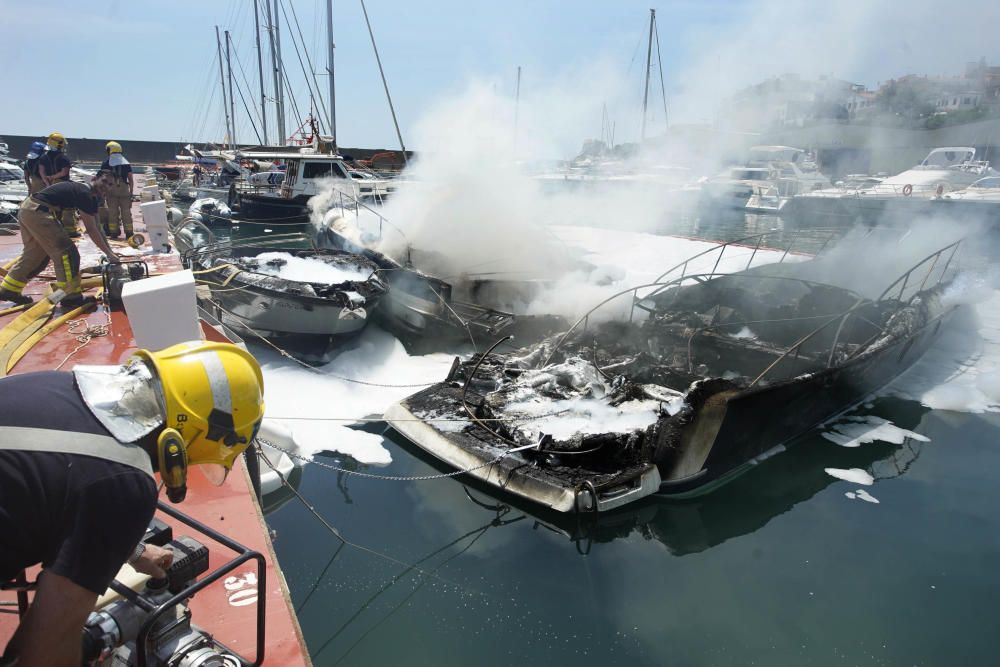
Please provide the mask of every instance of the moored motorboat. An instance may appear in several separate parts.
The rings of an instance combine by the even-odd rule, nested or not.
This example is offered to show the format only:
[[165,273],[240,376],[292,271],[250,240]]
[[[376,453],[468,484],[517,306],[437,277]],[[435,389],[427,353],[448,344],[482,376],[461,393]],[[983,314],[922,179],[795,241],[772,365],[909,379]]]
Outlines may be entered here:
[[195,200],[189,208],[188,215],[207,226],[220,225],[229,226],[232,221],[232,212],[229,206],[218,199],[210,198],[201,198]]
[[207,305],[220,321],[238,331],[250,331],[306,358],[324,358],[339,341],[358,333],[367,325],[372,313],[388,290],[388,284],[380,277],[378,265],[366,258],[350,252],[308,247],[304,235],[290,234],[241,241],[203,244],[184,253],[187,262],[197,273],[200,283],[208,289]]
[[937,209],[937,201],[948,193],[965,188],[981,178],[998,175],[988,162],[977,159],[977,150],[972,147],[941,147],[931,151],[921,163],[900,173],[860,187],[840,191],[826,190],[802,193],[792,197],[782,209],[782,215],[798,221],[812,222],[818,220],[852,222],[859,221],[869,224],[906,224],[917,215],[925,215]]

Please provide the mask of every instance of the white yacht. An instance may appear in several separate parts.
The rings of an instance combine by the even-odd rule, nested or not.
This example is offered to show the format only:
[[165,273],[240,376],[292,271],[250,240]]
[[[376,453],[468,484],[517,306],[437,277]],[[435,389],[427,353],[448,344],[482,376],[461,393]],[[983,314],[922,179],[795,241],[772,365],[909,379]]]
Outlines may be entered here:
[[283,172],[259,173],[237,184],[230,190],[229,205],[237,207],[243,219],[264,219],[275,222],[300,222],[308,216],[308,200],[332,185],[334,190],[343,192],[349,200],[379,201],[396,191],[396,181],[382,178],[346,162],[342,155],[322,151],[317,146],[305,146],[287,150],[273,149],[268,151],[239,153],[238,158],[262,161],[279,162],[286,166]]
[[803,149],[785,146],[756,146],[750,149],[748,160],[744,165],[731,167],[724,174],[702,181],[702,203],[711,206],[743,210],[748,209],[775,212],[781,208],[788,199],[798,194],[831,186],[829,178],[820,173],[812,155]]
[[803,219],[826,218],[832,217],[873,223],[881,220],[887,215],[909,216],[929,209],[930,204],[951,192],[967,188],[979,179],[1000,175],[985,161],[977,160],[975,147],[942,147],[932,150],[921,163],[909,169],[871,184],[851,189],[805,193],[796,197],[784,207],[783,213]]
[[1000,176],[989,176],[976,181],[967,188],[946,193],[935,201],[941,211],[945,212],[950,216],[966,220],[995,223],[1000,221]]
[[976,181],[964,189],[953,191],[942,195],[942,200],[948,202],[966,201],[964,202],[980,201],[1000,204],[1000,176],[989,176]]

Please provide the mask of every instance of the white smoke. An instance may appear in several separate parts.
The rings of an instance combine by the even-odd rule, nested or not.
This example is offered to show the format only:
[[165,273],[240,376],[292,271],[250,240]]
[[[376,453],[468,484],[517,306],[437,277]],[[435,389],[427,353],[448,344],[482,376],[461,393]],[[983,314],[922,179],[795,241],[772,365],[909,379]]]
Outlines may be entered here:
[[[649,179],[623,178],[571,189],[569,182],[534,178],[547,168],[543,158],[572,158],[584,141],[599,136],[603,108],[613,109],[622,120],[619,135],[635,138],[639,112],[634,83],[618,65],[602,60],[549,74],[535,71],[519,102],[497,90],[510,88],[487,78],[476,79],[427,108],[408,135],[408,142],[418,153],[398,191],[380,212],[400,233],[385,233],[383,222],[362,211],[365,229],[353,236],[448,282],[481,278],[538,279],[553,287],[522,307],[527,312],[554,312],[572,317],[627,284],[632,275],[611,278],[550,233],[553,226],[585,226],[656,233],[664,231],[677,216],[689,214],[692,197],[669,178],[655,178],[653,166],[675,167],[672,173],[687,173],[689,182],[709,174],[758,138],[717,127],[650,146],[637,159],[617,166],[624,175],[642,171]],[[792,70],[804,76],[832,75],[872,84],[871,73],[958,73],[966,62],[995,47],[987,40],[969,37],[968,27],[997,12],[991,3],[977,2],[973,11],[933,12],[929,1],[916,0],[925,11],[901,9],[895,3],[852,0],[833,6],[767,0],[746,5],[744,20],[727,22],[708,31],[685,31],[669,23],[669,14],[660,12],[660,31],[684,42],[688,64],[667,76],[679,84],[669,101],[674,120],[714,121],[719,104],[741,87]],[[826,280],[870,292],[945,243],[929,222],[925,229],[891,245],[875,246],[863,239],[851,239],[832,255]],[[331,224],[328,207],[336,202],[335,192],[314,199],[314,222]],[[651,273],[657,274],[656,258],[643,257]],[[957,237],[955,226],[949,223],[947,236]]]

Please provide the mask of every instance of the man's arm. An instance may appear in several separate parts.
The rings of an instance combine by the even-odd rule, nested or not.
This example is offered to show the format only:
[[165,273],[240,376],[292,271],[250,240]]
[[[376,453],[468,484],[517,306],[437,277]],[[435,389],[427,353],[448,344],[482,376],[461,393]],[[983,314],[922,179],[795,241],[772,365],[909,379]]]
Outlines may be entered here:
[[132,172],[130,171],[128,175],[128,180],[130,192],[130,197],[134,196],[134,177]]
[[106,256],[109,262],[115,264],[120,263],[120,260],[108,242],[98,224],[94,216],[80,211],[80,215],[85,227],[86,232],[91,239]]
[[48,177],[44,162],[40,160],[38,169],[40,178],[41,178],[45,186],[47,187],[52,184],[49,177]]
[[76,584],[67,578],[51,572],[45,572],[41,576],[38,589],[26,614],[7,646],[4,658],[11,659],[17,656],[16,667],[79,667],[82,659],[81,652],[82,630],[88,616],[93,609],[99,595]]

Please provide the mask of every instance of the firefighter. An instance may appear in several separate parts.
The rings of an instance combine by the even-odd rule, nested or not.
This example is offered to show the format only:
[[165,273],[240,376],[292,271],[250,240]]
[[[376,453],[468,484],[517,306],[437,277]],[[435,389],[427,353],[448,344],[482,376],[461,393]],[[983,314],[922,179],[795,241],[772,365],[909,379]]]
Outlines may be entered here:
[[108,156],[101,165],[101,170],[110,172],[113,178],[111,187],[104,200],[108,211],[108,220],[106,228],[109,238],[119,238],[123,227],[126,240],[133,235],[133,223],[131,209],[132,197],[134,193],[134,178],[131,165],[123,155],[121,145],[114,141],[109,141],[106,145],[106,151]]
[[[46,188],[56,183],[70,180],[70,171],[72,164],[65,152],[67,142],[64,136],[58,132],[52,132],[47,139],[47,151],[39,158],[39,174]],[[68,235],[72,238],[80,238],[80,233],[77,228],[74,209],[68,208],[62,210],[60,220]]]
[[39,173],[39,161],[45,150],[45,143],[40,141],[36,141],[31,144],[29,151],[26,156],[23,169],[24,173],[24,179],[29,191],[29,195],[39,191],[45,186]]
[[0,665],[78,667],[81,663],[81,635],[88,614],[125,562],[150,576],[163,577],[172,559],[171,551],[140,542],[156,508],[158,492],[154,472],[158,472],[172,502],[183,501],[188,466],[205,468],[210,480],[220,484],[236,459],[254,439],[263,416],[263,381],[258,363],[248,352],[232,344],[200,341],[179,344],[156,352],[139,350],[123,366],[77,366],[71,371],[47,371],[0,378],[0,550],[0,583],[11,580],[26,568],[41,563],[42,571],[32,603],[6,648]]
[[80,256],[75,244],[59,221],[61,212],[68,208],[80,208],[88,235],[111,263],[118,263],[119,259],[99,229],[95,219],[100,199],[111,185],[111,173],[100,171],[89,185],[72,181],[56,183],[26,198],[20,205],[18,219],[23,248],[21,255],[0,283],[0,300],[22,305],[30,304],[33,300],[22,292],[28,282],[44,270],[51,258],[57,278],[56,285],[66,293],[60,304],[65,308],[74,308],[84,303],[79,277]]

